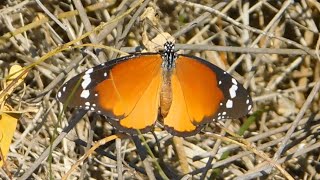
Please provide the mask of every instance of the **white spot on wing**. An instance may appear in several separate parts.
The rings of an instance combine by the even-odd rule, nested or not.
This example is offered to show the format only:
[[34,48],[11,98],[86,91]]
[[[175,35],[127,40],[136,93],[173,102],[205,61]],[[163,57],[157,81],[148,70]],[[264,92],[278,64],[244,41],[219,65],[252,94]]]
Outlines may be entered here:
[[249,104],[249,99],[247,99],[246,102],[246,104]]
[[58,92],[58,96],[60,99],[61,95],[62,95],[60,91]]
[[249,105],[248,107],[248,111],[250,111],[252,107],[252,105]]
[[62,90],[64,93],[66,89],[66,86],[64,86]]
[[84,89],[88,88],[87,87],[91,82],[91,78],[89,74],[87,74],[83,76],[83,82],[81,84],[82,88]]
[[107,75],[106,71],[104,74],[104,77],[108,76]]
[[229,99],[226,104],[227,109],[228,108],[232,108],[233,106],[233,101]]
[[236,91],[238,88],[238,86],[236,85],[232,85],[230,89],[229,90],[230,97],[232,98],[236,97]]
[[83,90],[80,95],[80,97],[85,98],[85,99],[89,97],[90,93],[89,90]]
[[233,78],[232,79],[232,83],[236,85],[237,85],[237,81]]
[[87,106],[90,106],[90,102],[85,102],[86,107]]
[[93,72],[93,68],[88,69],[85,73],[85,74],[89,74]]
[[222,82],[223,81],[219,81],[219,86]]

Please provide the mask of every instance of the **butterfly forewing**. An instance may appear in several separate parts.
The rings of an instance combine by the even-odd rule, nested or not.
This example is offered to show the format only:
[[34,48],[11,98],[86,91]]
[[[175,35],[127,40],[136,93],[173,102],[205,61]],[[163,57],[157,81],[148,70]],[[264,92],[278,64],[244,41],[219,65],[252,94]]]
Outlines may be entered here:
[[173,97],[173,101],[168,116],[164,120],[165,126],[173,132],[189,134],[190,133],[196,133],[199,125],[212,119],[218,110],[219,104],[223,99],[223,92],[219,88],[217,84],[218,79],[214,71],[213,71],[207,66],[198,61],[188,57],[183,56],[179,56],[176,61],[176,65],[172,77],[171,82]]
[[[70,95],[69,106],[82,108],[100,113],[109,117],[120,119],[119,122],[113,122],[126,129],[138,129],[142,130],[147,127],[153,125],[157,117],[158,98],[157,97],[159,93],[160,79],[161,57],[157,54],[137,54],[135,55],[121,58],[99,65],[84,72],[76,76],[62,86],[58,93],[58,100],[65,103]],[[146,109],[147,106],[152,106],[152,109]],[[74,92],[72,95],[71,92],[74,88]],[[148,99],[149,96],[154,98]]]
[[130,55],[125,57],[119,58],[99,65],[89,69],[84,72],[79,74],[71,79],[61,86],[57,94],[57,97],[59,101],[71,107],[77,107],[84,108],[90,110],[95,110],[95,108],[90,106],[87,102],[95,102],[97,99],[94,93],[89,91],[94,87],[106,79],[108,79],[110,69],[111,69],[117,64],[130,59]]
[[[205,66],[211,69],[211,71],[215,73],[217,81],[216,82],[219,90],[223,93],[223,97],[219,103],[218,109],[212,118],[216,120],[225,119],[234,119],[239,118],[244,116],[250,112],[252,108],[252,100],[247,91],[238,81],[225,71],[214,65],[200,58],[194,56],[190,56],[184,55],[184,57],[189,58],[196,60]],[[215,91],[213,93],[217,95]]]
[[143,54],[131,59],[131,60],[119,64],[113,67],[110,71],[110,78],[101,82],[93,89],[98,95],[98,100],[96,101],[100,107],[102,107],[101,113],[113,117],[120,117],[119,123],[119,127],[125,130],[134,129],[138,129],[142,131],[143,129],[153,125],[157,119],[158,105],[159,98],[158,98],[160,84],[161,58],[159,54]]
[[196,57],[191,56],[179,55],[176,61],[176,65],[174,71],[171,81],[173,100],[168,114],[166,118],[164,118],[164,125],[169,132],[175,135],[183,136],[195,134],[200,130],[203,124],[211,121],[214,119],[218,120],[222,119],[237,118],[242,117],[250,111],[252,106],[252,102],[245,89],[230,75],[216,66]]

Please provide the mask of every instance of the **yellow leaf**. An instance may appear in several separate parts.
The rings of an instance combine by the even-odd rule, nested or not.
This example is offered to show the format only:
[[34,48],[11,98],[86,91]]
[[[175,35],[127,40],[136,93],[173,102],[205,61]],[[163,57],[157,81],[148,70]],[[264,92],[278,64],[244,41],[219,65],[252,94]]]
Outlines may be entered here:
[[[5,113],[4,113],[0,115],[0,149],[5,161],[9,150],[9,147],[11,143],[16,127],[17,123],[17,119]],[[3,159],[0,158],[0,167],[4,166],[3,165]]]
[[[9,84],[16,78],[20,75],[21,71],[19,74],[18,72],[22,70],[22,67],[21,66],[16,64],[16,65],[11,66],[10,70],[9,71],[9,76],[10,76],[7,82]],[[26,78],[26,74],[20,79],[18,80],[20,80],[18,84],[22,82],[24,78],[25,76]]]
[[[27,73],[23,74],[16,82],[14,80],[22,73],[23,73],[22,69],[24,69],[19,65],[14,65],[10,68],[8,78],[5,82],[4,84],[5,88],[4,88],[5,90],[0,91],[0,106],[2,111],[4,110],[3,107],[4,104],[8,94],[9,96],[14,90],[14,89],[22,83],[27,75]],[[5,95],[1,95],[4,93],[5,93]],[[6,88],[9,87],[11,88]]]

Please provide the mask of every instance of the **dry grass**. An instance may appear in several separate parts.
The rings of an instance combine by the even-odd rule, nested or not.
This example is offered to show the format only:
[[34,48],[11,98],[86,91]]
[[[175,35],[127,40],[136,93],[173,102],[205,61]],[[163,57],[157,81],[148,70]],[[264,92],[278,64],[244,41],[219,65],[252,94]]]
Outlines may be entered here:
[[[12,107],[12,112],[20,117],[5,167],[0,170],[0,179],[37,179],[61,179],[78,160],[79,166],[75,166],[69,179],[108,179],[112,178],[127,179],[182,178],[186,179],[225,178],[231,179],[258,178],[291,179],[320,179],[319,146],[320,102],[319,98],[320,76],[320,63],[319,56],[316,52],[319,48],[320,3],[314,0],[307,0],[296,3],[289,1],[254,2],[222,1],[200,1],[196,4],[180,0],[151,2],[147,1],[124,1],[120,3],[110,0],[89,4],[90,1],[40,1],[22,1],[16,0],[9,3],[0,2],[0,75],[3,80],[8,77],[8,69],[15,64],[21,65],[28,74],[23,84],[7,97],[6,103]],[[140,138],[122,135],[110,136],[116,132],[102,117],[86,111],[68,109],[61,115],[62,105],[56,101],[55,96],[59,86],[66,80],[90,67],[120,55],[109,47],[132,53],[141,42],[143,29],[139,17],[147,7],[155,7],[159,14],[161,27],[175,37],[179,49],[184,49],[184,53],[193,54],[208,60],[227,70],[248,88],[254,100],[254,114],[239,120],[230,120],[223,123],[227,130],[233,132],[243,131],[242,138],[230,136],[222,129],[210,124],[201,134],[183,139],[174,138],[165,131],[145,134],[142,143]],[[99,148],[89,150],[95,142],[105,137],[109,138]],[[154,36],[159,32],[154,28],[149,28],[149,37]],[[80,158],[85,154],[90,156],[86,159]]]

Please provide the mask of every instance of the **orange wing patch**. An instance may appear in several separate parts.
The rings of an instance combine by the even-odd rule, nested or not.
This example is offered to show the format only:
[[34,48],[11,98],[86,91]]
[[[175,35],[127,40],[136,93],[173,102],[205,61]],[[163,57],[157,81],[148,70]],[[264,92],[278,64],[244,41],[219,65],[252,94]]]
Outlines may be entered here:
[[159,102],[159,88],[161,81],[160,77],[161,59],[161,55],[143,55],[118,64],[110,70],[109,74],[107,79],[100,83],[95,87],[95,91],[98,95],[98,101],[99,105],[102,109],[103,113],[108,115],[109,117],[120,118],[120,125],[126,128],[141,129],[153,125],[157,117],[158,108],[153,106],[158,106]]
[[172,76],[171,80],[172,94],[172,103],[167,116],[164,119],[164,123],[165,127],[169,128],[168,131],[173,133],[178,132],[188,132],[195,131],[197,127],[193,124],[191,119],[189,115],[185,100],[185,99],[181,85],[178,78],[175,72]]
[[149,126],[153,125],[156,120],[158,116],[158,110],[160,98],[160,87],[161,83],[160,68],[158,72],[152,81],[141,97],[138,101],[131,113],[126,117],[125,118],[120,120],[120,125],[126,128],[137,129],[143,129],[147,126]]
[[197,130],[197,125],[200,125],[212,119],[218,110],[220,102],[224,99],[223,94],[219,88],[217,82],[217,78],[214,72],[208,67],[204,64],[193,59],[187,57],[181,56],[176,61],[176,65],[174,73],[173,72],[171,83],[172,87],[173,99],[171,107],[167,116],[164,120],[164,124],[175,131],[183,133],[190,133]]

